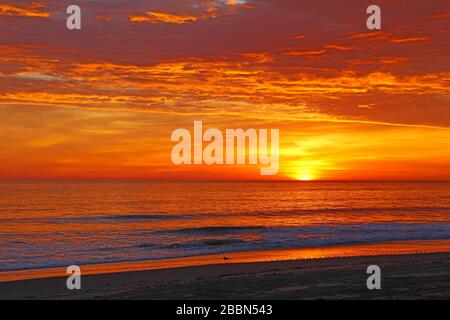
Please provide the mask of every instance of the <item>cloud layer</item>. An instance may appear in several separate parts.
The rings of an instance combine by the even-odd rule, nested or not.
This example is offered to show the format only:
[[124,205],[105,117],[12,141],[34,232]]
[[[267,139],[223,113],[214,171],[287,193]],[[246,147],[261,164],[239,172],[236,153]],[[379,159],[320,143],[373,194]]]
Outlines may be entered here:
[[[393,175],[394,169],[410,165],[410,171],[396,176],[408,177],[426,162],[430,177],[450,176],[450,171],[444,160],[448,155],[442,141],[449,140],[450,112],[449,16],[447,2],[442,0],[425,3],[421,1],[400,2],[380,1],[383,22],[381,31],[368,31],[365,26],[365,4],[355,0],[340,4],[333,1],[260,0],[108,1],[78,1],[83,13],[82,31],[68,31],[65,27],[65,10],[69,1],[27,1],[19,0],[0,3],[0,105],[6,118],[21,114],[17,127],[26,126],[37,114],[44,120],[52,117],[52,110],[62,110],[68,115],[57,121],[78,117],[79,112],[93,115],[102,114],[102,129],[97,127],[98,135],[114,132],[116,136],[124,132],[118,123],[133,123],[135,114],[151,118],[161,130],[153,134],[154,140],[144,139],[142,129],[136,130],[135,137],[146,141],[139,149],[152,148],[172,130],[197,118],[224,127],[230,119],[245,126],[256,125],[262,126],[281,125],[289,134],[285,136],[286,170],[292,176],[297,167],[319,166],[314,157],[321,158],[321,177],[345,177],[348,172],[380,160],[389,162],[392,169],[383,176]],[[366,150],[368,160],[361,156],[336,158],[317,149],[307,154],[293,137],[305,138],[304,130],[313,130],[317,144],[328,136],[327,148],[346,140],[349,150]],[[30,146],[23,139],[15,157],[63,144],[67,136],[60,127],[52,136]],[[416,150],[412,143],[394,139],[393,128],[399,137],[431,136],[425,153],[417,152],[409,163],[406,159],[408,150]],[[391,162],[384,157],[394,140],[399,152]],[[92,172],[93,163],[87,162],[73,172]],[[0,135],[10,137],[15,127],[2,125]],[[79,154],[86,156],[91,153],[80,140]],[[372,141],[371,135],[385,139],[381,145]],[[173,170],[165,161],[160,170]],[[38,127],[33,134],[45,133],[46,129]],[[151,157],[144,160],[150,163],[161,163]],[[125,148],[120,154],[124,159],[129,156]],[[131,171],[126,167],[120,175],[126,176]],[[64,162],[64,155],[58,154],[54,156]],[[71,135],[76,135],[77,125],[70,121],[75,127]],[[328,130],[340,132],[330,137]]]

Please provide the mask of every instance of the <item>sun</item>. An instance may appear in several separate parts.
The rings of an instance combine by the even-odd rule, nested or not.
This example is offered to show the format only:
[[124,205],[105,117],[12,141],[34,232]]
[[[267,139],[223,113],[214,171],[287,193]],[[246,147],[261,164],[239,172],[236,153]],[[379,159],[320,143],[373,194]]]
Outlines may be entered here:
[[316,177],[312,172],[306,171],[305,171],[298,173],[298,175],[296,177],[297,180],[304,181],[311,181],[316,179]]

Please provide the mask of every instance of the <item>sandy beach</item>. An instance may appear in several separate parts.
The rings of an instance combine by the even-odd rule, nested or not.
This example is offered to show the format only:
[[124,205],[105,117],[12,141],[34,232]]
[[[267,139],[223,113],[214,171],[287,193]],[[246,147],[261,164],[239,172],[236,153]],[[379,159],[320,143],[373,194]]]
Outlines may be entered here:
[[[0,299],[155,299],[159,300],[170,299],[218,299],[450,299],[450,253],[430,253],[426,254],[413,254],[313,259],[301,260],[222,264],[141,271],[87,275],[82,278],[82,291],[68,291],[65,285],[66,277],[60,277],[4,282],[0,284]],[[366,287],[366,267],[373,264],[380,266],[382,273],[382,289],[369,291]]]

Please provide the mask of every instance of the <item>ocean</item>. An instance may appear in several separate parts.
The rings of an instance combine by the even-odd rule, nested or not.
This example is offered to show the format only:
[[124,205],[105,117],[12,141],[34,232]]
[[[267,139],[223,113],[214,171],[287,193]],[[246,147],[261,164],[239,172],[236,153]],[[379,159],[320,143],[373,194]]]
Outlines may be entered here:
[[115,262],[150,260],[246,251],[295,248],[324,247],[339,245],[384,243],[393,241],[450,239],[450,183],[442,182],[225,182],[75,183],[0,183],[0,271],[7,271]]

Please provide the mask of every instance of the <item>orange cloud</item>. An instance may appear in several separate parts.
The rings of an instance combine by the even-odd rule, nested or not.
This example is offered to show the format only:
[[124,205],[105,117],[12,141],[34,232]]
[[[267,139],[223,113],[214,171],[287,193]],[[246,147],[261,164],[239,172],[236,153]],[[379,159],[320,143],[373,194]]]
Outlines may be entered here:
[[449,18],[450,16],[450,11],[442,13],[441,13],[430,16],[429,18],[436,19],[442,19]]
[[341,45],[329,44],[331,45],[326,45],[325,48],[328,49],[333,49],[343,51],[350,51],[356,49],[355,47],[345,46]]
[[367,58],[360,59],[362,58],[348,60],[349,63],[353,65],[369,65],[373,64],[384,65],[399,65],[407,62],[408,60],[407,58],[403,57],[392,56],[392,57],[388,56],[387,57]]
[[128,15],[128,21],[135,23],[139,23],[158,24],[158,23],[175,24],[179,25],[197,22],[197,21],[213,19],[228,14],[233,14],[242,9],[253,9],[254,7],[236,0],[227,0],[226,2],[206,1],[198,8],[188,8],[186,14],[186,8],[183,13],[173,13],[157,11],[148,11],[144,13],[133,12]]
[[0,4],[0,16],[24,17],[29,17],[48,18],[50,15],[50,13],[42,10],[43,5],[37,3],[33,3],[30,7],[20,6],[9,4]]
[[112,18],[110,16],[104,15],[96,15],[96,20],[99,21],[110,21]]
[[379,32],[374,32],[354,33],[350,33],[344,38],[347,40],[365,40],[363,41],[372,40],[386,40],[392,43],[408,43],[424,41],[430,40],[433,38],[429,36],[418,36],[402,37],[398,37],[391,33],[381,31]]
[[150,11],[143,15],[129,15],[128,20],[135,23],[146,23],[155,24],[159,23],[178,24],[184,24],[197,21],[202,17],[190,15],[179,15],[167,13]]
[[394,38],[390,40],[390,42],[395,43],[409,43],[413,42],[426,41],[431,39],[431,37],[411,37],[407,38]]
[[229,6],[234,6],[239,5],[238,1],[236,0],[226,0],[226,3],[225,4]]
[[251,5],[243,2],[242,1],[234,0],[226,0],[225,5],[232,7],[238,7],[244,9],[254,9],[254,6]]
[[284,55],[293,56],[315,56],[324,54],[326,51],[332,49],[340,51],[349,51],[357,49],[355,48],[357,47],[345,46],[346,45],[328,44],[330,45],[325,45],[322,49],[318,50],[295,51],[293,50],[284,53]]
[[307,55],[305,56],[312,55],[321,55],[327,51],[324,49],[320,49],[322,50],[317,50],[299,51],[289,51],[285,53],[285,55],[292,56],[302,56]]
[[390,34],[383,31],[376,31],[378,32],[370,31],[372,32],[354,33],[348,33],[345,39],[351,40],[356,39],[370,40],[371,39],[385,39],[389,38]]
[[241,57],[248,59],[251,59],[258,63],[265,63],[274,61],[274,56],[270,54],[266,53],[243,53],[245,54],[241,54]]

